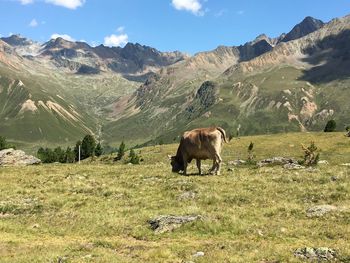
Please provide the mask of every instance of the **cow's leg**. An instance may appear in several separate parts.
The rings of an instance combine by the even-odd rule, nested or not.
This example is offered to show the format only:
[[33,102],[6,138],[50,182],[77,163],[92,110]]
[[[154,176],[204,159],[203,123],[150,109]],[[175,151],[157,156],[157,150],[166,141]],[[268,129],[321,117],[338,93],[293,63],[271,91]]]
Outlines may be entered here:
[[216,174],[219,175],[220,175],[220,170],[221,166],[220,168],[222,160],[222,159],[220,155],[218,154],[216,154],[216,161],[217,167]]
[[209,174],[213,174],[216,172],[214,172],[216,168],[216,161],[217,160],[213,159],[213,164],[210,170],[209,169]]
[[196,159],[196,161],[197,167],[199,171],[199,175],[201,175],[201,160],[200,159]]
[[187,160],[184,160],[184,171],[183,172],[185,173],[183,173],[186,177],[187,173],[187,163],[188,165]]

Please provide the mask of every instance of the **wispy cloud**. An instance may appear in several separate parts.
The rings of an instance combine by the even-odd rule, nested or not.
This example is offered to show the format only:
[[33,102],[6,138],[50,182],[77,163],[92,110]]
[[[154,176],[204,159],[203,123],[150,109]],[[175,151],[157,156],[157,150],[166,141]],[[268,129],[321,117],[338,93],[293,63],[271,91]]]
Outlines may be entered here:
[[19,1],[22,5],[26,5],[34,3],[34,0],[19,0]]
[[204,13],[202,5],[199,0],[172,0],[172,6],[177,10],[181,10],[188,11],[198,16],[203,16],[205,12]]
[[33,18],[29,24],[30,27],[37,27],[38,25],[38,23],[36,19],[34,17],[34,20]]
[[61,6],[70,9],[77,9],[75,8],[80,7],[85,4],[85,0],[45,0],[45,2],[59,6]]
[[215,13],[214,16],[216,17],[220,17],[226,14],[228,11],[227,9],[221,9],[221,10]]
[[116,31],[120,33],[124,32],[125,28],[124,26],[119,26]]
[[70,41],[74,42],[76,40],[70,36],[66,34],[59,34],[55,33],[51,35],[51,39],[54,39],[59,38],[59,37],[64,39]]
[[128,44],[128,35],[124,33],[122,33],[118,35],[112,34],[110,36],[106,36],[104,39],[104,45],[109,46],[124,46],[127,42]]

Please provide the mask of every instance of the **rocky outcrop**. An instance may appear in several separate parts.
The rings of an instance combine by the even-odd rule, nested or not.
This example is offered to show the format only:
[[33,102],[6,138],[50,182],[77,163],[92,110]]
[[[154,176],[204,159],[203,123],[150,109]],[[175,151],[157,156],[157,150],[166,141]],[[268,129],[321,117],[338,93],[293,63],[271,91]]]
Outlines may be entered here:
[[11,148],[0,151],[0,166],[23,166],[36,164],[40,164],[41,160],[35,157],[30,155],[26,155],[24,151],[19,150],[15,150]]
[[259,167],[261,167],[271,165],[278,165],[293,164],[297,164],[297,161],[292,158],[286,157],[273,157],[271,158],[265,159],[258,162],[257,165]]
[[180,227],[184,224],[195,221],[200,220],[202,217],[198,215],[181,216],[167,215],[163,215],[153,219],[149,220],[148,222],[150,225],[152,230],[153,230],[157,233],[163,233],[172,231]]
[[302,247],[304,248],[299,248],[295,250],[294,255],[297,257],[304,259],[312,260],[317,261],[328,261],[333,260],[337,257],[335,250],[325,247],[316,248],[308,247]]

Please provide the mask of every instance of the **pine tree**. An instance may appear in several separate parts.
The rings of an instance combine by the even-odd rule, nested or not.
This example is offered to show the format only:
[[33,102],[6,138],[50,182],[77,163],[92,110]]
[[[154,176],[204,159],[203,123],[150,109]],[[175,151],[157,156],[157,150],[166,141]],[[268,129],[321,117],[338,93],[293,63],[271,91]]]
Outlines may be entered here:
[[95,155],[98,157],[102,155],[103,151],[103,149],[100,143],[101,142],[99,142],[96,147],[95,150]]
[[336,124],[335,120],[329,120],[326,125],[324,129],[324,132],[334,132],[336,129]]
[[83,139],[81,147],[81,153],[82,159],[85,159],[94,155],[95,148],[96,146],[96,142],[93,136],[91,135],[86,135]]
[[115,160],[121,160],[125,154],[125,148],[126,146],[124,142],[122,141],[118,149],[117,158],[116,156]]
[[75,159],[75,154],[70,147],[67,147],[65,154],[66,159],[65,162],[68,163],[74,163]]

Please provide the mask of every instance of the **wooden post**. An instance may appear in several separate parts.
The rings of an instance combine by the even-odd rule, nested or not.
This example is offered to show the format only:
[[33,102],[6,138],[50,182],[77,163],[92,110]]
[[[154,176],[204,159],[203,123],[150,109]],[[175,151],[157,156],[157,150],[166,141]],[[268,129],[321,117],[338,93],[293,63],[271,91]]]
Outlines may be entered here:
[[80,165],[81,155],[81,145],[79,145],[79,151],[78,158],[78,162]]

